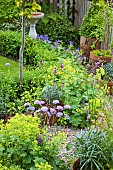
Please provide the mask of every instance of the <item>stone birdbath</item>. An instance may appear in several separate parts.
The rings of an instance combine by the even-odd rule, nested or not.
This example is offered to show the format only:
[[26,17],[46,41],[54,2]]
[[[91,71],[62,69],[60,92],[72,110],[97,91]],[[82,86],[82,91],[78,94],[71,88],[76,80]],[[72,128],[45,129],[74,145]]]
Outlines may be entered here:
[[28,17],[28,22],[30,25],[29,37],[30,37],[35,40],[36,40],[37,36],[36,29],[35,27],[37,22],[38,22],[38,20],[44,16],[44,13],[38,12],[33,12],[32,14],[31,12],[29,19]]

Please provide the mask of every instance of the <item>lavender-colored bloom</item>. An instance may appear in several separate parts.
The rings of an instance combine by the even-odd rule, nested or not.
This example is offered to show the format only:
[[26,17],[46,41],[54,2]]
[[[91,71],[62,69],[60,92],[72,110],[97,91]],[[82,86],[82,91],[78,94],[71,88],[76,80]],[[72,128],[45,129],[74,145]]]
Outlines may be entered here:
[[5,63],[5,66],[8,66],[6,67],[10,66],[10,63]]
[[56,49],[59,48],[53,45],[52,48],[54,49]]
[[50,113],[55,114],[56,114],[56,110],[54,108],[50,108]]
[[25,108],[27,106],[30,106],[30,103],[28,102],[24,104]]
[[41,106],[42,105],[45,104],[45,101],[40,101]]
[[49,45],[51,42],[50,40],[46,40],[46,41]]
[[64,67],[63,63],[62,65],[61,63],[60,68],[63,69]]
[[55,67],[54,69],[54,75],[58,74],[57,73],[57,69]]
[[69,109],[70,111],[71,107],[70,105],[65,105],[64,107],[65,109]]
[[83,54],[82,56],[85,61],[86,59],[86,54]]
[[70,118],[70,116],[66,114],[64,114],[65,118],[69,120]]
[[73,46],[73,42],[71,41],[69,41],[69,45],[72,46]]
[[48,117],[51,117],[51,113],[49,112],[47,112]]
[[34,103],[35,104],[41,105],[39,104],[41,104],[39,100],[35,100]]
[[39,38],[40,36],[41,35],[37,34],[36,38]]
[[63,107],[61,106],[57,106],[57,109],[60,111],[64,110],[63,109]]
[[28,110],[33,111],[35,110],[35,107],[31,106],[30,107],[29,105]]
[[63,115],[63,113],[61,112],[57,112],[56,117],[62,117]]
[[58,40],[55,41],[54,44],[55,45],[59,44],[60,42],[59,38]]
[[55,104],[59,104],[59,100],[55,100],[51,103]]
[[87,116],[86,122],[88,122],[91,116],[89,113]]
[[45,106],[44,105],[41,109],[41,111],[46,112],[48,112],[48,108]]

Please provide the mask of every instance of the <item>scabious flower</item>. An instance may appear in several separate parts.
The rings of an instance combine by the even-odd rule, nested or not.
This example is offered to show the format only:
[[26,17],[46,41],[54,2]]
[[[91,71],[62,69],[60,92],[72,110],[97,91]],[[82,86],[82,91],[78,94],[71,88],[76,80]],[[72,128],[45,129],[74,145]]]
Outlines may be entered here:
[[10,63],[5,63],[5,66],[8,66],[6,67],[10,66]]
[[66,114],[64,114],[65,118],[69,120],[70,118],[70,116]]
[[61,106],[57,106],[57,109],[60,111],[64,110],[63,109],[63,107]]
[[43,141],[42,139],[38,137],[37,139],[38,143],[39,146]]
[[28,102],[24,104],[25,108],[27,106],[30,106],[30,103]]
[[48,112],[48,108],[45,106],[44,105],[41,109],[42,112]]
[[45,101],[40,101],[41,106],[42,105],[45,104]]
[[63,113],[61,112],[57,112],[56,117],[62,117],[63,115]]
[[36,104],[40,105],[42,103],[38,100],[36,100],[35,99],[34,104]]
[[35,110],[35,107],[31,106],[30,107],[29,105],[28,110],[33,111]]
[[56,114],[56,110],[54,108],[50,108],[50,113],[55,114]]
[[59,104],[59,100],[53,100],[53,102],[51,103],[55,104]]
[[86,122],[88,122],[91,116],[89,113],[87,116]]
[[64,105],[65,110],[66,109],[69,109],[70,111],[71,107],[70,105]]

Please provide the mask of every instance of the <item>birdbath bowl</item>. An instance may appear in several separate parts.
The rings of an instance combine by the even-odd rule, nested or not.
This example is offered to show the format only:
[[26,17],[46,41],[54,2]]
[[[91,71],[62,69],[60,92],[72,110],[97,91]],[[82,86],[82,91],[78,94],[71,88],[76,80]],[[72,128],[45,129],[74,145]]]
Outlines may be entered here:
[[37,22],[38,22],[38,20],[44,16],[44,13],[38,12],[34,12],[30,14],[30,18],[28,18],[28,22],[30,25],[29,37],[30,37],[35,40],[36,40],[37,36],[36,29],[35,27]]

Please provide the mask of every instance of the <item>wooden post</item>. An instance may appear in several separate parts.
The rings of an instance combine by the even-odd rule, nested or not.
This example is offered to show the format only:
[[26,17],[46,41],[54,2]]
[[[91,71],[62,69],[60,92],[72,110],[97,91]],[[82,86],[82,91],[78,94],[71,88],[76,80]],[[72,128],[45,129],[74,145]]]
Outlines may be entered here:
[[[22,16],[22,44],[20,48],[19,55],[19,71],[20,75],[19,73],[20,81],[20,92],[22,92],[23,77],[23,52],[25,44],[25,16]],[[25,0],[22,0],[22,13],[24,13],[24,6]]]

